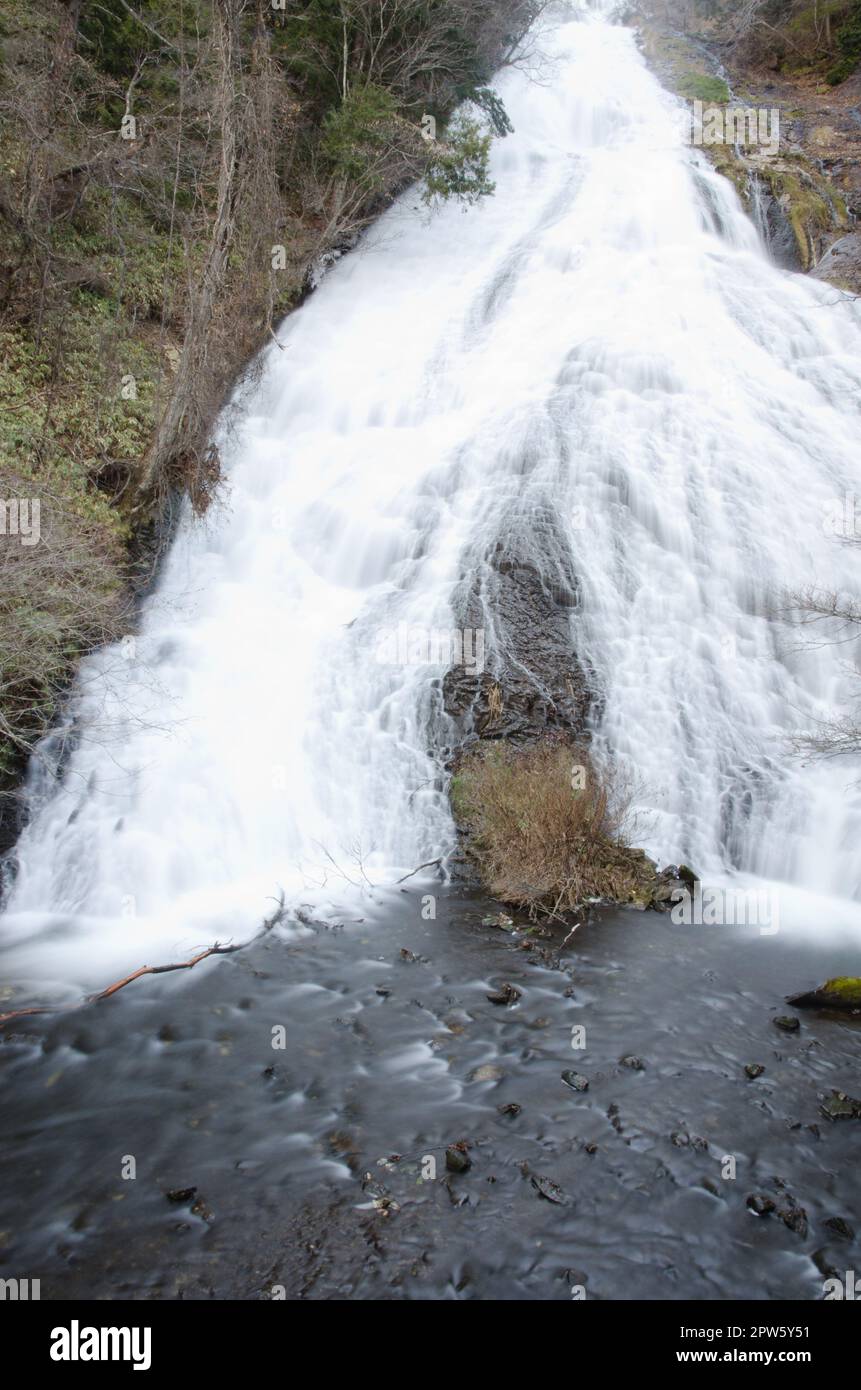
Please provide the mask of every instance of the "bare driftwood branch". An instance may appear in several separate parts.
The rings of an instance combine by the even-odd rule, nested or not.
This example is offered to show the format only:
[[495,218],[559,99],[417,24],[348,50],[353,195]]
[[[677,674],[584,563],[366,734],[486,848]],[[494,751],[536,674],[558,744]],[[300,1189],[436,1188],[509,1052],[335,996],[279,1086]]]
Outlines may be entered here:
[[413,877],[424,869],[431,867],[439,867],[442,863],[442,859],[437,859],[420,865],[415,869],[395,882],[398,884],[402,883]]
[[214,955],[226,955],[240,951],[268,932],[283,919],[285,912],[283,893],[278,902],[278,906],[272,916],[265,919],[259,931],[246,942],[231,944],[214,943],[186,961],[156,966],[145,965],[101,990],[71,1004],[59,1005],[30,1006],[0,1014],[0,1026],[15,1018],[52,1013],[71,1012],[109,998],[134,981],[144,976],[170,973],[175,971],[191,969],[203,960]]

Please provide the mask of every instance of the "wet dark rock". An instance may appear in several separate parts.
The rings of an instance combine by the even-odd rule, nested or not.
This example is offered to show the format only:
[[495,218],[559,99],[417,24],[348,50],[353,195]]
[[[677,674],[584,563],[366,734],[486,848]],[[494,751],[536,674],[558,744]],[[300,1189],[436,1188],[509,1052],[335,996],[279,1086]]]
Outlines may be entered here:
[[445,1154],[446,1169],[453,1173],[466,1173],[472,1166],[472,1161],[469,1156],[467,1144],[464,1140],[447,1147]]
[[589,1087],[589,1080],[584,1076],[572,1070],[566,1070],[561,1075],[561,1079],[572,1089],[578,1092],[585,1092]]
[[555,1204],[567,1206],[571,1204],[571,1200],[563,1190],[554,1181],[539,1175],[532,1175],[530,1180],[533,1187],[541,1197]]
[[788,1032],[798,1032],[800,1028],[800,1020],[794,1016],[776,1016],[773,1020],[774,1025],[783,1031]]
[[749,1079],[755,1079],[762,1075],[765,1071],[764,1065],[756,1063],[745,1064],[744,1070],[746,1075]]
[[498,1112],[504,1116],[515,1117],[521,1113],[522,1107],[518,1104],[514,1102],[509,1102],[498,1107]]
[[598,1150],[599,1146],[593,1142],[584,1144],[584,1150],[587,1154],[594,1155]]
[[633,1055],[626,1055],[619,1059],[619,1065],[635,1071],[645,1071],[645,1066],[641,1059]]
[[474,1069],[469,1075],[469,1080],[475,1082],[497,1081],[501,1079],[505,1074],[502,1068],[496,1065],[490,1064],[484,1064]]
[[790,1198],[787,1204],[779,1210],[779,1215],[786,1226],[795,1233],[803,1237],[808,1233],[808,1220],[806,1210]]
[[853,293],[861,292],[861,232],[850,232],[838,240],[828,249],[812,272],[816,278],[823,279]]
[[521,991],[509,983],[504,982],[496,992],[487,994],[487,999],[495,1005],[506,1006],[514,1003],[521,998]]
[[197,1186],[186,1188],[171,1189],[165,1194],[168,1200],[174,1203],[187,1203],[191,1201],[195,1198],[197,1191]]
[[402,961],[409,963],[415,963],[420,961],[422,958],[406,948],[401,948],[399,956]]
[[510,531],[482,556],[476,556],[455,606],[458,626],[467,631],[487,631],[491,619],[495,636],[492,669],[479,670],[477,661],[449,669],[442,686],[445,711],[455,722],[459,746],[481,739],[507,739],[522,746],[543,737],[552,729],[577,734],[584,728],[591,701],[589,683],[572,650],[570,615],[579,602],[578,583],[573,569],[569,544],[553,506],[531,508],[527,525],[519,512]]
[[512,918],[503,913],[499,913],[486,916],[482,918],[482,925],[488,927],[494,927],[504,931],[509,932],[514,929],[514,923]]
[[820,1105],[820,1111],[828,1119],[832,1121],[843,1119],[856,1119],[861,1118],[861,1101],[855,1099],[840,1090],[833,1089]]
[[683,864],[678,867],[678,877],[693,894],[699,881],[697,875],[689,866]]
[[776,1204],[771,1198],[764,1194],[751,1194],[746,1199],[746,1206],[756,1215],[760,1217],[772,1214],[776,1209]]
[[835,977],[813,991],[790,996],[786,1001],[794,1006],[804,1008],[821,1008],[861,1014],[861,977]]
[[843,1218],[834,1216],[826,1219],[823,1224],[831,1233],[840,1238],[852,1241],[855,1236],[855,1232],[850,1223]]
[[197,1198],[191,1206],[191,1210],[192,1214],[207,1222],[211,1222],[214,1218],[212,1213],[202,1198]]
[[388,986],[378,986],[375,990],[376,994],[381,997],[386,998],[391,995],[392,991]]

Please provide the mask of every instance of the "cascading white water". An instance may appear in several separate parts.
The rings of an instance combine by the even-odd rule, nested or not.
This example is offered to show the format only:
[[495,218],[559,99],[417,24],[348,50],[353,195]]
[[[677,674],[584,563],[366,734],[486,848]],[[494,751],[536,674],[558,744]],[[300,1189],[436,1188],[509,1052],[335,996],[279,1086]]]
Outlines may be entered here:
[[229,446],[230,492],[205,524],[184,522],[145,610],[135,648],[112,647],[86,662],[69,716],[78,742],[55,787],[34,771],[35,814],[18,847],[19,869],[1,931],[17,970],[101,979],[109,961],[130,965],[254,927],[282,888],[290,901],[343,900],[349,878],[385,883],[446,852],[454,837],[441,776],[431,754],[443,667],[376,660],[383,631],[451,629],[454,586],[515,525],[524,548],[541,546],[529,520],[550,505],[569,540],[582,603],[572,617],[572,648],[595,673],[603,696],[598,742],[634,769],[648,817],[644,842],[663,861],[689,858],[703,874],[742,870],[848,900],[858,895],[861,801],[847,764],[805,765],[788,754],[786,734],[843,708],[852,690],[845,649],[798,654],[791,629],[769,615],[787,586],[852,587],[854,556],[827,528],[828,509],[853,490],[861,381],[861,315],[832,288],[772,268],[730,185],[680,139],[676,105],[646,70],[631,31],[607,23],[600,5],[578,22],[557,19],[540,38],[548,59],[539,81],[512,70],[498,84],[517,132],[494,148],[495,198],[467,212],[451,206],[430,219],[408,194],[285,324],[241,433]]

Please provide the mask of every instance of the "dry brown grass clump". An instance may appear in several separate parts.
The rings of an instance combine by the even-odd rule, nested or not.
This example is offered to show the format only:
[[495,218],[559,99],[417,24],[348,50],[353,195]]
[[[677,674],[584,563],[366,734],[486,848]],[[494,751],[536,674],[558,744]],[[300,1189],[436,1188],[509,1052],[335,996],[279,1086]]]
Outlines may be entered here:
[[466,833],[468,851],[476,863],[485,887],[498,899],[533,912],[564,913],[595,899],[647,903],[654,892],[654,870],[641,851],[629,849],[624,840],[630,819],[630,792],[616,772],[600,774],[584,748],[564,741],[550,739],[520,750],[503,742],[483,744],[463,757],[451,786],[453,812]]

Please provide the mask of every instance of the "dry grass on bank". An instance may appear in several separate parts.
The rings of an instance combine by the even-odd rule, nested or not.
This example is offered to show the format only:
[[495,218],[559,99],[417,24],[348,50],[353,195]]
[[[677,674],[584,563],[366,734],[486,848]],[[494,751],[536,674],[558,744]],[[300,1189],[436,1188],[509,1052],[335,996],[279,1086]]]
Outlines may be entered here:
[[630,789],[616,772],[600,773],[583,747],[551,739],[521,750],[504,743],[484,744],[465,755],[451,784],[453,813],[467,832],[467,846],[488,891],[500,900],[529,911],[563,913],[594,899],[628,902],[650,900],[654,887],[654,872],[642,852],[630,849],[624,841],[630,826]]

